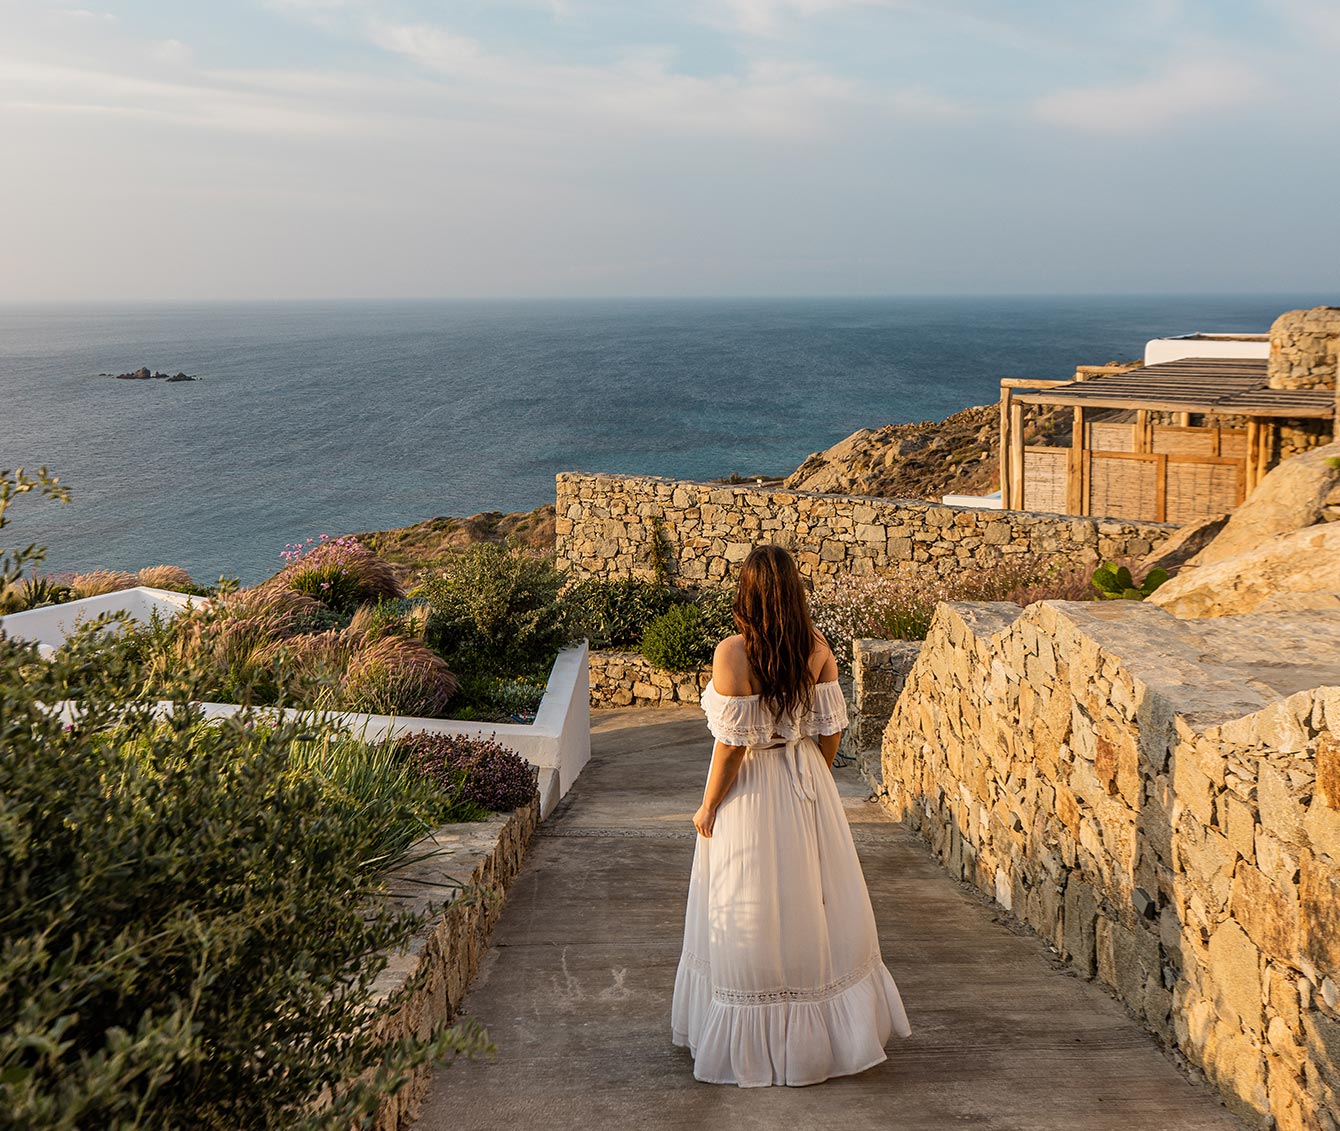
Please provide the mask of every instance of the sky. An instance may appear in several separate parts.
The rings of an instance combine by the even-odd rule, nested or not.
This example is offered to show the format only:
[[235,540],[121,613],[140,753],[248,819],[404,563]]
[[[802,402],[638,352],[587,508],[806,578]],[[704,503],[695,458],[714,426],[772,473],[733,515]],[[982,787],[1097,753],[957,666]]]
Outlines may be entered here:
[[89,6],[0,0],[0,301],[606,296],[1340,292],[1340,3],[1329,0],[628,0],[126,0]]

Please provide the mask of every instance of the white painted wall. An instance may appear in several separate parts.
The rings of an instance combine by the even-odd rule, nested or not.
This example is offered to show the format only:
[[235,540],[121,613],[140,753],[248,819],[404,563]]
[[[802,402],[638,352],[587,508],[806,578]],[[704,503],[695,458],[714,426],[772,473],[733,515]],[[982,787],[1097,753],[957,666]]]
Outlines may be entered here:
[[1195,334],[1178,337],[1152,339],[1145,344],[1144,365],[1152,365],[1188,358],[1245,358],[1266,359],[1269,355],[1269,335],[1240,335]]
[[91,623],[101,615],[125,612],[138,622],[147,622],[155,611],[168,620],[192,603],[197,606],[207,602],[200,598],[168,590],[140,586],[98,596],[0,617],[0,630],[12,639],[36,642],[45,649],[57,648],[79,625]]

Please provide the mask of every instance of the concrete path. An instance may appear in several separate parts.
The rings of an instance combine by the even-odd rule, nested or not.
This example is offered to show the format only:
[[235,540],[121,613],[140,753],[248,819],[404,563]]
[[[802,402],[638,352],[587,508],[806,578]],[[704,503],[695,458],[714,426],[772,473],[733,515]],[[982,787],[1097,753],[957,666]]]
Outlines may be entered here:
[[465,1011],[483,1022],[499,1051],[492,1061],[463,1062],[438,1070],[417,1131],[695,1129],[798,1131],[822,1128],[927,1131],[958,1127],[1003,1131],[1201,1131],[1244,1128],[1205,1086],[1190,1083],[1105,991],[1055,966],[1042,943],[1001,923],[986,903],[948,878],[915,838],[869,803],[853,770],[838,772],[880,927],[882,951],[906,1002],[914,1037],[891,1044],[889,1061],[865,1073],[807,1088],[743,1090],[694,1082],[688,1053],[669,1044],[669,1004],[679,952],[694,834],[689,820],[700,798],[711,746],[700,713],[684,709],[598,712],[593,719],[593,758],[569,795],[542,827],[514,885]]

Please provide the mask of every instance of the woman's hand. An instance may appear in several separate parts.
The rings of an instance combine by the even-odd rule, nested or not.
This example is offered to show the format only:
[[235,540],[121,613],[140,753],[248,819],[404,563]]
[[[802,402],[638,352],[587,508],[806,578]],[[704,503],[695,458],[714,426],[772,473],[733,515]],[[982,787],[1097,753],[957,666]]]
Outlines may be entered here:
[[711,838],[713,831],[716,813],[715,808],[710,808],[704,803],[694,815],[693,822],[698,833],[705,838]]

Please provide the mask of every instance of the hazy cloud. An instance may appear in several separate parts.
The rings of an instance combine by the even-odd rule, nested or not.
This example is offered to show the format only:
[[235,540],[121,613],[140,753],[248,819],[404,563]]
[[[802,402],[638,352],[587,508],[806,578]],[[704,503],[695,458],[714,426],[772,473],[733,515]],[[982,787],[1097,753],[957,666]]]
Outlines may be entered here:
[[1037,100],[1034,111],[1040,120],[1055,125],[1108,134],[1136,134],[1162,129],[1192,119],[1232,110],[1259,98],[1266,88],[1258,76],[1244,65],[1217,62],[1187,62],[1173,64],[1161,72],[1133,82],[1056,91]]

